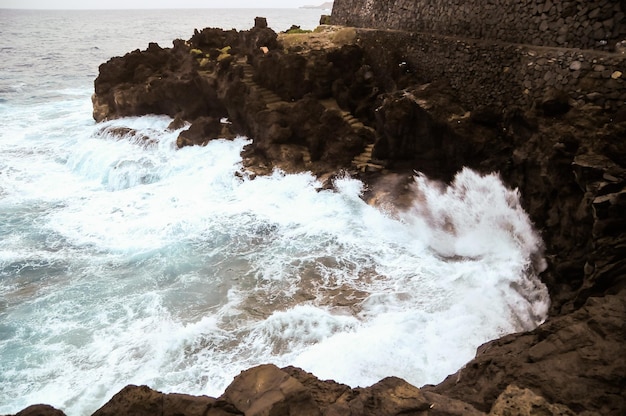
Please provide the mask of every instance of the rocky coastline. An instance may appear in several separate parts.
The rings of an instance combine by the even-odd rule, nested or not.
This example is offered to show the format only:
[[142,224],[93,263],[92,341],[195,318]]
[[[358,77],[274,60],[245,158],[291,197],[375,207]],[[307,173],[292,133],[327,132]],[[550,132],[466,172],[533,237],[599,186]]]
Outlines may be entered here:
[[[527,107],[497,104],[476,106],[459,101],[446,78],[424,78],[408,60],[380,52],[399,50],[406,33],[321,25],[314,33],[276,34],[263,18],[257,18],[252,30],[239,32],[208,28],[196,32],[188,41],[175,40],[171,49],[154,44],[102,64],[93,95],[94,118],[97,122],[128,116],[163,114],[174,117],[173,126],[191,125],[178,136],[178,147],[201,145],[212,139],[245,135],[253,140],[242,156],[251,176],[269,174],[276,168],[289,172],[311,171],[331,187],[333,176],[346,171],[368,184],[363,198],[369,203],[402,210],[413,197],[409,183],[415,170],[447,183],[464,165],[482,173],[499,172],[506,185],[520,189],[523,204],[544,239],[546,266],[540,277],[549,289],[552,301],[549,319],[533,331],[509,335],[480,346],[474,359],[438,385],[416,387],[391,376],[368,388],[353,388],[330,381],[322,381],[298,368],[267,365],[243,371],[219,398],[157,393],[145,386],[127,386],[93,415],[413,415],[626,415],[626,111],[573,101],[554,88]],[[17,415],[63,415],[62,411],[36,404]]]

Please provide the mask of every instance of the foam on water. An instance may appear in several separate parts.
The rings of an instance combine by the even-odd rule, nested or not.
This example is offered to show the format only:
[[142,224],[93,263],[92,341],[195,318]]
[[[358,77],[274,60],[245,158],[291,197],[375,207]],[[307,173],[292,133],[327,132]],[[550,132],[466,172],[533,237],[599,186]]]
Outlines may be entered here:
[[510,332],[533,328],[547,315],[548,293],[535,274],[541,270],[541,243],[520,205],[517,193],[504,187],[496,175],[482,176],[464,169],[448,187],[416,174],[413,209],[394,215],[365,204],[360,197],[364,185],[349,177],[336,180],[335,191],[325,190],[311,174],[286,175],[280,172],[251,180],[241,168],[240,151],[249,141],[244,138],[211,141],[206,147],[175,148],[178,131],[167,131],[170,118],[151,116],[126,119],[95,125],[90,118],[92,85],[74,85],[69,75],[53,88],[48,85],[32,99],[26,97],[42,87],[32,80],[22,84],[14,73],[1,83],[0,158],[0,414],[13,413],[33,403],[50,403],[71,415],[90,414],[128,383],[147,384],[160,391],[219,395],[241,370],[260,363],[300,366],[320,377],[363,387],[392,374],[415,384],[436,383],[472,359],[479,344]]
[[0,340],[2,363],[1,397],[19,397],[0,411],[14,411],[34,401],[51,403],[71,414],[87,414],[128,383],[147,384],[160,390],[219,395],[239,371],[256,364],[298,365],[319,376],[358,386],[370,385],[385,376],[396,375],[418,385],[437,382],[472,358],[477,346],[504,333],[531,328],[546,316],[547,291],[536,279],[531,261],[541,245],[518,201],[516,192],[505,189],[495,175],[481,176],[464,169],[448,189],[417,175],[414,209],[395,218],[364,203],[359,197],[363,184],[348,177],[336,180],[336,191],[321,190],[321,184],[310,174],[286,175],[279,172],[250,181],[242,170],[239,154],[247,139],[211,141],[206,147],[175,149],[176,131],[168,131],[169,118],[152,116],[120,120],[95,127],[73,126],[80,136],[58,132],[40,141],[42,147],[23,145],[29,133],[15,141],[13,149],[24,157],[4,161],[12,165],[3,206],[14,218],[2,230],[7,237],[0,246],[2,336]]

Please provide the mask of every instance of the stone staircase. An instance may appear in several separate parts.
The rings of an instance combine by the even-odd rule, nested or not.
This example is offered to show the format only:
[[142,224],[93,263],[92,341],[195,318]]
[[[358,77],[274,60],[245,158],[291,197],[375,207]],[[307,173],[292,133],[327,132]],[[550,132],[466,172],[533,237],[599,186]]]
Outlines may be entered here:
[[[363,152],[355,157],[352,161],[352,166],[356,168],[359,171],[363,172],[382,171],[385,167],[372,158],[372,153],[374,146],[372,142],[365,147]],[[331,98],[330,99],[322,100],[321,101],[325,108],[339,111],[342,117],[351,128],[356,131],[363,129],[368,129],[372,130],[371,127],[365,126],[361,121],[356,118],[348,111],[341,109],[335,99]]]
[[[256,93],[264,102],[268,109],[273,109],[277,107],[291,104],[286,101],[282,100],[277,94],[270,90],[261,86],[253,80],[254,68],[249,64],[241,59],[236,63],[243,68],[243,75],[242,82],[249,87],[252,93]],[[305,146],[301,146],[300,150],[302,155],[302,160],[305,167],[311,166],[311,158],[309,150]]]
[[238,65],[243,68],[243,75],[242,82],[247,85],[250,89],[258,94],[265,103],[267,108],[271,108],[288,103],[280,98],[279,96],[272,91],[257,84],[253,79],[254,70],[252,66],[242,60],[238,61]]
[[362,153],[358,155],[353,159],[352,164],[356,169],[362,172],[375,172],[382,171],[385,167],[381,164],[376,162],[372,157],[372,152],[374,148],[374,144],[368,144]]
[[[261,86],[254,81],[254,68],[243,59],[237,60],[236,65],[242,68],[243,76],[241,80],[250,89],[250,93],[260,97],[268,109],[276,108],[285,105],[290,105],[290,103],[284,100],[271,90]],[[359,171],[364,172],[380,171],[385,168],[380,162],[373,159],[372,152],[375,144],[371,143],[364,148],[363,152],[355,157],[352,161],[351,165]],[[357,132],[364,129],[374,131],[371,127],[365,125],[350,112],[340,108],[337,102],[334,98],[324,99],[319,102],[327,109],[337,111],[352,130]],[[310,153],[306,147],[302,146],[302,161],[307,168],[312,164]]]
[[348,111],[346,111],[340,108],[337,102],[334,98],[328,98],[330,99],[320,100],[321,104],[328,110],[335,110],[339,112],[341,116],[350,126],[354,130],[364,128],[368,128]]
[[305,167],[309,167],[311,164],[312,163],[310,154],[309,150],[305,147],[303,149],[302,156],[302,160],[305,166]]

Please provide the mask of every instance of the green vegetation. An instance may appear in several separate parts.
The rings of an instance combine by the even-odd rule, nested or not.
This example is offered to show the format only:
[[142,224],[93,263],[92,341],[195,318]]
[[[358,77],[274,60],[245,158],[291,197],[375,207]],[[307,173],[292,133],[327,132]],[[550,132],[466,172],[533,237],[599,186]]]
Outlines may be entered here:
[[285,30],[285,34],[299,34],[310,33],[313,31],[309,30],[301,29],[300,26],[292,25],[291,28],[286,31]]
[[332,40],[336,45],[340,46],[348,44],[353,44],[356,40],[357,35],[355,28],[343,28],[336,32],[332,36]]
[[230,46],[226,46],[223,48],[219,49],[220,53],[218,57],[217,56],[217,61],[220,62],[230,56],[230,52],[231,48]]

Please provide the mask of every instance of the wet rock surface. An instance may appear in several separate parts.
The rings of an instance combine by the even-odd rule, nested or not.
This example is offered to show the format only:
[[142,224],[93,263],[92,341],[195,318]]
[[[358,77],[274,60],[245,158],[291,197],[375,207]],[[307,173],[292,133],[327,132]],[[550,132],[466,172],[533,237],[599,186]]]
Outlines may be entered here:
[[[244,151],[244,163],[253,174],[267,174],[277,167],[289,172],[308,170],[325,179],[345,170],[363,179],[368,186],[363,198],[373,204],[393,204],[399,210],[412,198],[410,182],[414,170],[446,182],[464,165],[484,173],[498,171],[507,185],[519,188],[523,203],[545,241],[545,264],[536,260],[553,300],[548,320],[533,331],[509,335],[479,347],[475,359],[437,386],[415,387],[393,376],[367,388],[353,388],[330,381],[323,381],[295,367],[260,366],[241,373],[218,399],[164,394],[142,387],[128,386],[95,414],[232,415],[479,415],[539,414],[554,415],[586,414],[618,415],[626,413],[626,320],[626,124],[618,113],[584,103],[570,102],[555,92],[529,107],[460,104],[446,79],[424,80],[417,71],[398,67],[396,62],[371,61],[368,57],[377,56],[368,45],[360,44],[354,29],[329,27],[310,35],[278,35],[259,21],[251,31],[239,32],[210,29],[198,30],[188,42],[176,41],[170,50],[151,45],[145,52],[136,51],[103,64],[95,84],[94,116],[97,121],[156,112],[176,117],[178,127],[191,123],[180,135],[178,146],[201,145],[214,138],[244,133],[253,141]],[[19,414],[61,414],[47,407],[30,407]]]

